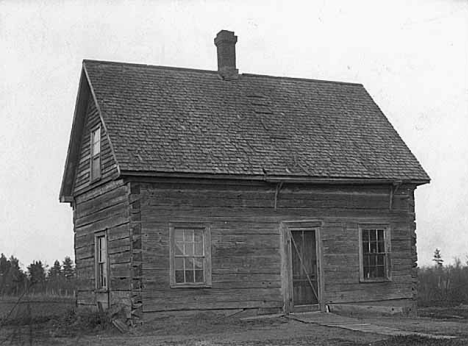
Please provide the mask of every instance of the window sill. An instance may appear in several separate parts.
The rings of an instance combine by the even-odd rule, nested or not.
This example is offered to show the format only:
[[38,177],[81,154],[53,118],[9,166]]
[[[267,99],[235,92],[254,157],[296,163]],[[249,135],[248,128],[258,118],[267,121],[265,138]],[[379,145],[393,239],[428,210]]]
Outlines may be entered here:
[[107,288],[103,289],[95,289],[95,291],[93,292],[98,293],[109,293],[109,289]]
[[389,282],[393,281],[389,278],[377,278],[375,279],[360,279],[360,283],[381,283]]
[[206,284],[171,284],[170,287],[172,289],[187,288],[191,289],[204,288],[210,288],[213,286]]
[[90,180],[90,184],[94,184],[100,181],[101,179],[101,177],[98,177]]

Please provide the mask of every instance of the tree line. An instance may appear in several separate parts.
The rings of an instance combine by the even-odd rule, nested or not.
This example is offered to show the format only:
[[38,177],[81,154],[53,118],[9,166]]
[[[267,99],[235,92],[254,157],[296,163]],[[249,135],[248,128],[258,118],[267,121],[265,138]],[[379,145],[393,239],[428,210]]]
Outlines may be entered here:
[[422,306],[435,306],[433,305],[452,306],[462,304],[468,304],[468,256],[464,264],[460,258],[455,258],[453,264],[448,265],[444,265],[444,261],[440,249],[436,249],[433,258],[434,265],[426,267],[419,268],[418,273],[419,284],[418,287],[418,303]]
[[74,293],[75,285],[75,269],[74,264],[70,257],[66,256],[62,262],[56,260],[50,269],[40,261],[34,261],[28,266],[26,272],[22,269],[17,258],[13,256],[7,257],[2,253],[0,256],[0,295],[7,295],[18,296],[26,292],[36,294],[71,295]]

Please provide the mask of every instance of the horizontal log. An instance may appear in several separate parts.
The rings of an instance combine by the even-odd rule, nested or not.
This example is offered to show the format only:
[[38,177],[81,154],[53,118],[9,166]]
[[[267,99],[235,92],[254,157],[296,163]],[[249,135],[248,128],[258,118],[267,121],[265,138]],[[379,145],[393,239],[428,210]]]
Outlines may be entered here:
[[281,288],[281,280],[273,281],[262,280],[244,281],[235,280],[233,281],[227,281],[219,282],[213,279],[212,288],[215,289],[244,289],[267,288]]
[[388,292],[399,292],[402,290],[411,290],[411,282],[404,282],[382,281],[384,282],[346,283],[330,283],[328,281],[325,285],[325,291],[328,293],[341,293],[347,294],[354,291],[364,294],[372,293],[377,292],[381,293]]
[[129,218],[129,212],[127,203],[118,203],[120,204],[112,205],[105,209],[103,209],[98,212],[79,218],[75,218],[75,227],[79,228],[80,227],[110,218],[118,216],[125,217]]
[[274,274],[269,274],[247,273],[213,273],[212,278],[213,282],[219,282],[217,283],[236,281],[280,281],[281,277],[278,273]]
[[255,300],[259,301],[264,300],[275,300],[279,298],[282,299],[280,288],[250,288],[228,289],[198,288],[177,288],[162,290],[155,290],[147,289],[146,285],[142,293],[143,298],[150,298],[153,300],[161,299],[169,303],[172,302],[181,303],[199,301],[216,301],[220,302],[224,301]]
[[79,233],[80,232],[84,232],[82,233],[101,231],[119,226],[130,222],[128,216],[118,215],[101,220],[79,227],[75,227],[75,232]]
[[344,270],[348,270],[350,269],[348,265],[351,264],[359,264],[359,255],[357,251],[356,251],[352,254],[331,253],[327,253],[327,255],[323,256],[323,265],[328,268],[330,268],[333,266],[339,266],[343,267]]
[[100,211],[115,205],[122,204],[128,204],[128,199],[127,195],[128,189],[125,185],[116,188],[108,192],[87,201],[81,203],[77,203],[76,210],[76,218],[80,218]]
[[280,239],[279,234],[274,236],[270,235],[263,235],[259,234],[255,235],[251,235],[247,234],[243,235],[234,235],[229,233],[223,234],[214,231],[211,233],[212,245],[213,247],[221,249],[222,248],[229,248],[237,246],[248,247],[258,247],[263,246],[273,248],[278,246]]
[[384,210],[364,210],[358,209],[354,210],[339,208],[328,209],[310,208],[288,208],[282,209],[264,208],[254,209],[230,208],[214,207],[203,208],[197,207],[186,207],[182,208],[166,207],[142,208],[142,222],[208,222],[222,221],[237,222],[256,222],[260,224],[265,223],[269,224],[273,222],[278,223],[284,221],[288,221],[302,219],[310,219],[313,214],[315,219],[323,219],[325,218],[331,222],[348,221],[354,220],[360,223],[388,223],[394,221],[398,221],[407,220],[407,213],[395,211]]
[[[172,179],[169,180],[159,179],[157,183],[140,183],[141,193],[145,195],[156,196],[160,194],[169,193],[176,191],[182,194],[185,190],[201,193],[205,191],[224,191],[228,190],[240,194],[244,193],[263,192],[275,193],[276,189],[276,185],[267,184],[260,182],[244,182],[241,184],[237,182],[229,181],[216,182],[216,181],[205,182],[189,180],[187,181]],[[390,192],[390,186],[380,185],[321,185],[299,184],[289,184],[282,187],[280,194],[300,193],[321,194],[383,194],[388,196]]]
[[[206,190],[202,191],[184,190],[157,190],[147,199],[149,206],[168,206],[179,207],[184,206],[203,207],[218,206],[246,208],[273,208],[275,201],[275,194],[273,191],[263,192],[246,192],[218,191]],[[355,193],[351,194],[315,193],[284,191],[281,192],[277,199],[277,208],[334,208],[357,209],[389,209],[389,195],[359,194]]]
[[110,271],[111,277],[117,278],[130,278],[132,272],[131,263],[113,263],[115,264],[110,264]]
[[121,179],[119,180],[115,180],[99,186],[94,189],[76,197],[76,204],[82,203],[87,201],[91,199],[95,199],[97,197],[105,194],[108,192],[125,184],[123,180]]
[[129,224],[122,224],[124,225],[119,225],[115,227],[110,228],[107,233],[108,241],[113,242],[111,241],[127,238],[129,239],[130,233],[129,228]]
[[111,291],[118,290],[127,290],[129,293],[132,287],[132,279],[128,277],[121,277],[115,278],[117,277],[111,277],[110,282],[110,289]]
[[274,301],[246,301],[224,302],[205,302],[201,305],[199,302],[187,303],[175,303],[169,304],[162,301],[154,301],[150,299],[144,299],[143,304],[143,312],[181,311],[179,310],[199,310],[202,308],[206,310],[221,309],[241,309],[264,308],[280,308],[284,305],[282,300]]
[[87,258],[94,257],[94,244],[92,243],[88,243],[86,244],[82,244],[84,245],[78,248],[75,248],[75,259],[78,261],[80,261]]
[[127,263],[131,262],[132,258],[132,253],[129,251],[123,251],[125,252],[121,252],[109,254],[109,262],[112,266],[114,264]]
[[373,292],[367,292],[363,293],[362,291],[343,292],[329,293],[328,291],[326,294],[326,303],[340,303],[361,302],[378,301],[382,300],[403,299],[413,299],[413,292],[409,289],[401,292],[383,292],[377,290]]
[[234,245],[230,244],[231,246],[224,245],[226,246],[220,247],[218,243],[217,246],[212,246],[212,258],[217,257],[224,258],[227,260],[233,256],[276,256],[279,252],[279,243],[277,247],[270,247],[266,248],[262,247]]
[[109,255],[116,254],[124,252],[128,252],[131,251],[131,246],[130,242],[129,242],[125,244],[121,244],[117,246],[113,246],[108,248],[108,253]]
[[242,256],[230,257],[228,262],[226,259],[217,257],[212,258],[212,267],[217,269],[238,268],[242,268],[247,269],[249,268],[254,270],[258,268],[280,268],[281,259],[278,253],[277,255],[273,256],[247,256],[249,257]]

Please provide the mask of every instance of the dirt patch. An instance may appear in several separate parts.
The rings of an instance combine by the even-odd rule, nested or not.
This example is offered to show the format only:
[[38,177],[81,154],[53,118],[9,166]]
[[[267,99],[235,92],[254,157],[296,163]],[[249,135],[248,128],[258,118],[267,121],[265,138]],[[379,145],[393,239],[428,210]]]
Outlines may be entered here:
[[434,319],[453,320],[468,320],[468,305],[458,305],[460,306],[446,307],[426,307],[418,309],[418,315],[421,317],[429,317]]
[[369,346],[423,345],[438,346],[459,346],[468,344],[468,333],[465,321],[444,321],[427,318],[404,318],[386,317],[367,319],[355,319],[360,323],[371,323],[375,325],[425,333],[458,336],[456,340],[438,340],[425,338],[418,336],[393,337],[313,324],[309,324],[283,317],[245,321],[232,317],[226,317],[209,314],[200,314],[194,317],[161,317],[131,329],[129,333],[122,334],[108,323],[105,330],[99,329],[83,331],[78,330],[73,334],[58,333],[53,319],[46,323],[21,326],[11,326],[0,329],[0,345],[4,339],[3,345],[18,344],[28,344],[32,340],[33,345],[101,345],[105,346],[130,345],[151,346],[155,345],[216,346],[229,346],[234,345],[253,346],[268,345],[272,346],[281,345]]
[[156,345],[190,345],[201,346],[230,345],[330,345],[345,346],[367,344],[371,342],[381,340],[382,336],[370,335],[348,331],[340,331],[338,335],[334,329],[320,326],[311,326],[282,317],[273,319],[249,321],[243,321],[233,318],[214,317],[204,313],[195,318],[172,318],[156,319],[137,328],[126,334],[121,334],[115,329],[111,328],[104,331],[97,331],[65,336],[58,333],[54,334],[50,324],[42,324],[42,326],[19,326],[15,328],[11,327],[0,332],[0,337],[10,337],[5,344],[17,344],[12,341],[26,343],[30,340],[34,340],[34,345],[52,345],[56,344],[65,345],[139,345],[143,346]]
[[374,343],[369,344],[369,346],[466,346],[466,340],[446,340],[434,339],[425,337],[417,336],[397,336],[391,338]]

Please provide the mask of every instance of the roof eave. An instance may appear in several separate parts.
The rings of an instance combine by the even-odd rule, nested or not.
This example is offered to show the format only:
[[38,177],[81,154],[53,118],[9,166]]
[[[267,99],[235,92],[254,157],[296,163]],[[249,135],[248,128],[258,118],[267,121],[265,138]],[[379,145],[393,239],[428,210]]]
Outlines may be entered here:
[[272,183],[297,183],[320,184],[405,184],[423,185],[431,181],[427,179],[405,179],[377,178],[342,178],[320,177],[296,176],[275,176],[265,175],[231,174],[196,173],[182,172],[163,172],[145,171],[121,170],[120,174],[123,177],[140,177],[163,178],[209,179],[224,180],[249,180],[262,181]]
[[73,203],[74,200],[72,196],[60,196],[59,202],[60,201],[62,203]]
[[76,99],[73,119],[66,159],[59,197],[60,202],[67,202],[71,198],[72,188],[76,166],[77,155],[79,155],[79,144],[80,140],[79,135],[84,125],[83,107],[84,109],[86,107],[89,96],[89,88],[85,74],[82,68],[81,72],[79,85]]

